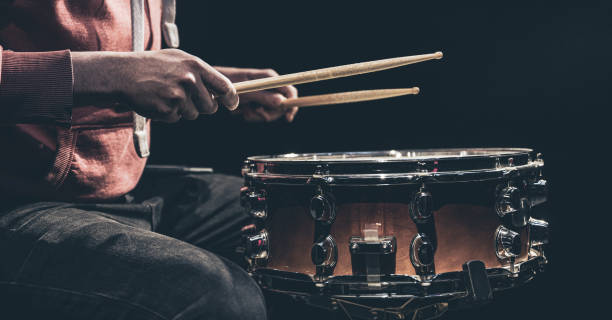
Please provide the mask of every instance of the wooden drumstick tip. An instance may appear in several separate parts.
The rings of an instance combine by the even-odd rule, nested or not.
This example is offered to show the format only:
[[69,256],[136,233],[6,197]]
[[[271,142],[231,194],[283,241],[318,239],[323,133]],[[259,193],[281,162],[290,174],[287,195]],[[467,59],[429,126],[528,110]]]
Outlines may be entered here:
[[393,58],[364,62],[301,72],[296,73],[239,82],[234,84],[238,93],[244,93],[269,89],[290,85],[320,81],[385,70],[434,59],[440,59],[444,56],[441,51],[433,53]]
[[414,95],[416,95],[420,93],[420,88],[418,87],[413,87]]

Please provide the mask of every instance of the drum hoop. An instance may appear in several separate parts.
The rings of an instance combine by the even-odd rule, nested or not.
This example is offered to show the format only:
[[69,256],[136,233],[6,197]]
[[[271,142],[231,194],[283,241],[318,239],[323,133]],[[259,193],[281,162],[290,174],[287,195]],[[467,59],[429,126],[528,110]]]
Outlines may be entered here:
[[305,185],[311,183],[314,179],[325,183],[330,186],[381,186],[411,184],[436,183],[474,182],[506,179],[510,179],[531,173],[537,174],[544,165],[543,161],[536,160],[521,166],[492,169],[461,171],[435,172],[390,173],[378,174],[325,174],[321,175],[277,174],[253,172],[245,174],[246,178],[260,182],[264,184],[277,185]]
[[[461,156],[445,156],[409,159],[410,158],[377,160],[371,159],[346,161],[342,160],[292,160],[282,159],[283,155],[273,157],[265,156],[248,157],[243,170],[243,174],[246,178],[268,184],[285,184],[290,185],[310,183],[314,180],[325,182],[329,185],[339,185],[358,186],[410,184],[421,183],[440,183],[497,180],[515,176],[524,173],[540,170],[544,163],[541,157],[532,158],[533,150],[521,148],[473,148],[471,149],[439,149],[403,150],[397,152],[430,153],[436,153],[482,152],[487,154],[469,154]],[[378,151],[374,152],[326,153],[297,155],[296,157],[318,155],[372,155],[388,153],[392,151]]]
[[[379,163],[408,162],[413,162],[433,160],[453,160],[481,158],[490,158],[526,155],[533,153],[533,149],[527,148],[507,148],[450,148],[428,149],[414,149],[392,150],[339,152],[290,154],[252,156],[247,158],[248,161],[270,163],[280,163],[305,164],[309,163],[330,164]],[[376,160],[372,159],[350,160],[346,159],[330,160],[295,160],[295,158],[318,156],[321,157],[329,156],[354,155],[370,155],[383,154],[390,155],[394,153],[422,153],[465,152],[489,152],[489,154],[469,154],[458,156],[438,156],[407,158],[389,158]]]
[[[253,276],[260,284],[265,284],[274,279],[283,281],[287,284],[298,283],[303,287],[308,283],[312,284],[311,292],[291,291],[297,294],[323,294],[331,298],[372,298],[389,299],[391,293],[394,297],[417,298],[465,297],[467,288],[465,275],[463,271],[456,271],[436,274],[427,287],[416,278],[409,275],[394,275],[396,281],[382,280],[394,287],[398,285],[411,287],[422,294],[406,294],[402,295],[386,290],[379,292],[373,291],[369,294],[362,292],[352,294],[343,289],[339,289],[343,293],[335,292],[334,286],[342,285],[353,286],[361,282],[338,282],[337,279],[350,279],[354,276],[331,276],[325,282],[324,290],[320,287],[308,276],[303,274],[263,268],[252,271]],[[543,266],[547,264],[547,260],[541,256],[536,256],[515,265],[518,271],[514,273],[505,268],[491,268],[485,269],[493,291],[501,291],[522,285],[530,281],[543,270]],[[447,287],[443,283],[456,282],[451,287],[456,289],[446,292],[434,292],[438,282],[441,288]],[[267,285],[263,285],[265,290],[291,292],[285,288],[275,288]],[[291,279],[291,274],[295,275],[296,279]],[[306,282],[306,278],[311,279]]]

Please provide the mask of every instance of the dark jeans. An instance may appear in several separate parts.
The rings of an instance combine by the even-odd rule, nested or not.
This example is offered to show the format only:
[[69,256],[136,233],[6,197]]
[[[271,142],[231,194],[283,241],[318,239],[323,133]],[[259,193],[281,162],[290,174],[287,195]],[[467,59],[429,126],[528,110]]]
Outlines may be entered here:
[[236,177],[212,174],[175,176],[143,176],[137,188],[123,199],[109,203],[87,204],[38,202],[22,205],[8,204],[11,200],[5,198],[0,211],[0,319],[266,319],[266,312],[263,295],[253,280],[233,261],[240,262],[240,257],[234,250],[240,240],[240,228],[249,221],[239,204],[239,189],[243,181]]

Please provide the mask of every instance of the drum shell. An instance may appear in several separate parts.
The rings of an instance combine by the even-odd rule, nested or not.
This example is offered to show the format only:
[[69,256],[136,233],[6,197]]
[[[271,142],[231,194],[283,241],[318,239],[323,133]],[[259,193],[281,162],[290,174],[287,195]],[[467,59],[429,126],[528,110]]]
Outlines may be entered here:
[[[430,184],[426,186],[433,199],[433,222],[437,247],[434,257],[435,273],[460,271],[464,262],[471,260],[482,260],[488,269],[508,265],[496,257],[495,235],[496,229],[505,222],[495,213],[495,198],[500,186],[508,185],[508,180]],[[333,275],[352,275],[349,241],[350,236],[360,236],[365,224],[378,223],[382,225],[381,236],[393,236],[397,239],[396,260],[396,274],[417,275],[410,259],[410,243],[419,231],[417,225],[410,216],[410,207],[413,196],[423,186],[413,184],[409,185],[369,186],[325,186],[325,192],[332,195],[336,206],[336,216],[330,228],[330,234],[337,242],[338,258]],[[321,187],[317,185],[281,185],[259,184],[255,181],[252,186],[265,192],[268,212],[264,224],[269,235],[270,247],[265,268],[314,275],[315,269],[310,253],[315,236],[315,222],[309,211],[310,200]],[[521,252],[516,262],[525,261],[528,255],[528,233],[526,227],[511,227],[521,234]]]

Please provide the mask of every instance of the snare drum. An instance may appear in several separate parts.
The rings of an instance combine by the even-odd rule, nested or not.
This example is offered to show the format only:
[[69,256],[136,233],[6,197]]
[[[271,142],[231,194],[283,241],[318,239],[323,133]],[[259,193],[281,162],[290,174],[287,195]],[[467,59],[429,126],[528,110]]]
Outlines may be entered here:
[[548,241],[548,223],[541,219],[542,204],[546,201],[546,180],[542,178],[543,160],[530,149],[484,149],[395,150],[378,152],[296,154],[249,157],[243,169],[245,184],[242,190],[242,204],[253,218],[253,224],[244,228],[244,252],[252,275],[265,290],[286,294],[311,304],[346,312],[354,318],[377,319],[431,318],[441,314],[449,307],[482,303],[491,299],[493,292],[513,287],[532,279],[546,263],[543,247]]

